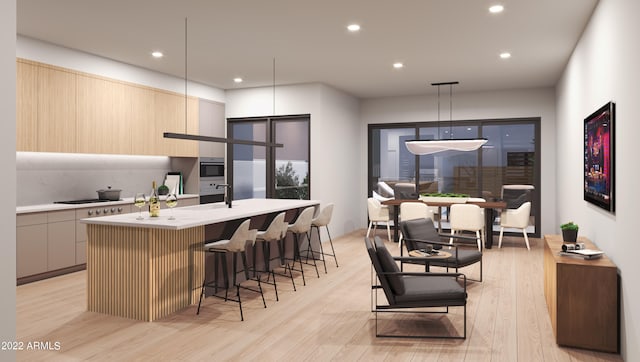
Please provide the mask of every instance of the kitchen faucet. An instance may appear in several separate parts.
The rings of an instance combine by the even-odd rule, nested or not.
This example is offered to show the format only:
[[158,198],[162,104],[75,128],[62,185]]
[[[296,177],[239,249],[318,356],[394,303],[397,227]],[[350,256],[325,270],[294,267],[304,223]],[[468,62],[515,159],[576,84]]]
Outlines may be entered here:
[[224,201],[228,206],[228,208],[232,208],[232,199],[231,192],[232,188],[230,184],[218,184],[216,185],[216,189],[217,189],[221,187],[225,187],[225,192]]

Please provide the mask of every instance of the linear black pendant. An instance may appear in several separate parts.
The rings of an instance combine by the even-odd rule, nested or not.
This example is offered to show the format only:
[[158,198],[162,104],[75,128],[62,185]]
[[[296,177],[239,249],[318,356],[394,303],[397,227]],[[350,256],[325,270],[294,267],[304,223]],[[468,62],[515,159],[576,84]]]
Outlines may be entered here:
[[187,134],[178,133],[164,132],[162,137],[167,138],[178,139],[199,141],[208,142],[212,142],[232,144],[238,144],[258,146],[271,147],[284,147],[284,145],[279,143],[271,143],[258,141],[242,140],[219,137],[206,136]]

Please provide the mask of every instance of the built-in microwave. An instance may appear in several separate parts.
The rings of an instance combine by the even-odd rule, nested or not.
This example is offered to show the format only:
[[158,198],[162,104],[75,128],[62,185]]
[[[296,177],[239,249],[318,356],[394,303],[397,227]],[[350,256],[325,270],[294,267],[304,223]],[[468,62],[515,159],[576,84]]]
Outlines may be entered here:
[[200,179],[215,178],[224,178],[224,158],[200,158]]

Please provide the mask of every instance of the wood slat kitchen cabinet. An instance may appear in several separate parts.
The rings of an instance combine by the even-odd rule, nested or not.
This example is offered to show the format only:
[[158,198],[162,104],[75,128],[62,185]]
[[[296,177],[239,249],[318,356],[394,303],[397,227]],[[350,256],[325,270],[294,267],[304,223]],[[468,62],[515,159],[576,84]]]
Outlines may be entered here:
[[63,70],[40,66],[38,70],[37,89],[37,120],[38,130],[37,134],[38,152],[76,152],[76,74]]
[[61,68],[51,67],[28,61],[17,61],[17,86],[16,90],[17,102],[17,139],[16,150],[21,151],[52,152],[76,152],[75,138],[76,134],[76,74]]
[[18,61],[16,65],[17,69],[16,96],[17,105],[16,140],[16,151],[32,151],[38,149],[37,140],[38,129],[37,122],[37,75],[38,69],[36,65],[22,61]]
[[187,96],[188,110],[185,122],[185,96],[180,94],[31,61],[17,59],[17,151],[155,155],[186,157],[199,157],[198,142],[163,138],[163,132],[173,132],[198,134],[198,98]]
[[77,151],[81,153],[122,154],[132,154],[131,144],[132,140],[131,124],[140,121],[132,118],[132,104],[137,100],[131,99],[127,91],[130,86],[118,82],[106,80],[84,75],[78,75],[77,82],[78,93],[77,112],[78,121],[77,134]]
[[154,95],[155,111],[155,121],[153,124],[155,127],[152,134],[156,134],[160,136],[159,143],[155,146],[172,156],[197,157],[199,150],[199,143],[193,141],[162,138],[163,132],[167,132],[197,134],[199,129],[198,110],[198,103],[196,98],[191,97],[187,98],[187,112],[185,120],[185,98],[176,94],[167,92],[156,91]]

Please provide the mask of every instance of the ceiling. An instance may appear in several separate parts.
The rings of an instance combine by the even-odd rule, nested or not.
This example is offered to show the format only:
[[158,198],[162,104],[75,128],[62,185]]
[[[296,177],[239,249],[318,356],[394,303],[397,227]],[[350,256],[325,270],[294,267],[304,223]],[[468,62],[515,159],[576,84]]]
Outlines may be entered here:
[[[266,86],[296,83],[322,82],[362,99],[434,93],[432,82],[460,81],[455,91],[476,91],[555,86],[598,0],[394,0],[180,0],[19,0],[17,4],[17,34],[184,78],[185,72],[189,80],[224,89]],[[499,2],[506,8],[501,14],[490,14],[487,7]],[[349,33],[345,27],[351,23],[361,24],[361,31]],[[153,59],[149,53],[159,49],[166,55],[161,59]],[[512,58],[504,60],[498,57],[503,50],[512,53]],[[404,62],[404,69],[393,69],[393,62]],[[240,85],[233,82],[235,76],[245,80]]]

